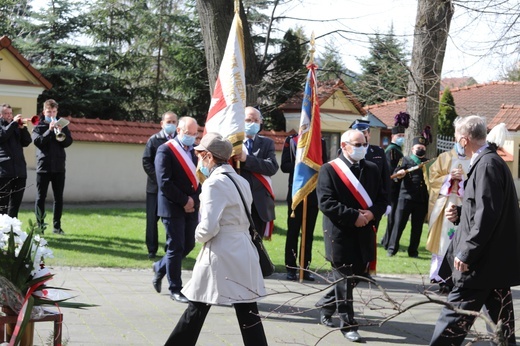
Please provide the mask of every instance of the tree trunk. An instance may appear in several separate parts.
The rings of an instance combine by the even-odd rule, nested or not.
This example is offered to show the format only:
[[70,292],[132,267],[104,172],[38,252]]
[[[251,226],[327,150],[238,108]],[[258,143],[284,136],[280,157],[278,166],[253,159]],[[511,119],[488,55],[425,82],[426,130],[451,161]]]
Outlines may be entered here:
[[439,100],[440,84],[442,68],[450,25],[454,10],[452,2],[444,0],[419,0],[414,35],[414,39],[408,87],[407,111],[410,115],[410,125],[406,134],[407,150],[411,148],[412,138],[421,134],[426,126],[430,124],[433,139],[433,143],[426,148],[428,157],[436,156],[436,144],[437,122],[436,116],[439,108]]
[[[226,0],[197,0],[197,9],[202,30],[208,73],[210,92],[210,96],[212,95],[217,78],[222,58],[224,54],[226,44],[234,14],[234,1]],[[258,65],[248,23],[241,3],[240,10],[240,14],[244,30],[244,45],[246,69],[245,73],[247,89],[247,104],[253,106],[257,104],[258,94],[258,83],[260,79],[260,75]]]

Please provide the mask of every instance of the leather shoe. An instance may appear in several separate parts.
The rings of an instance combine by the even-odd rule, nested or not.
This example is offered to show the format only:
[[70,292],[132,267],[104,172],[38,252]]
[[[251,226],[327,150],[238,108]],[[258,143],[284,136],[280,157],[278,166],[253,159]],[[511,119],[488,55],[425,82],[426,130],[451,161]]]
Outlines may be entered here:
[[288,271],[286,276],[287,280],[291,281],[295,281],[297,280],[297,276],[295,271]]
[[176,293],[171,293],[170,297],[171,299],[181,303],[187,303],[190,301],[180,292],[174,292]]
[[330,316],[325,315],[321,310],[320,312],[320,324],[331,328],[335,328],[335,326],[332,320],[332,317]]
[[353,342],[359,342],[357,343],[363,342],[363,340],[360,335],[357,331],[350,331],[348,332],[344,332],[344,337],[350,341]]
[[310,273],[308,272],[304,272],[304,275],[303,280],[307,281],[311,281],[311,282],[315,281],[315,277]]
[[148,257],[149,259],[153,259],[156,258],[156,253],[150,252],[149,254],[148,252]]
[[153,286],[157,293],[161,293],[162,283],[163,276],[159,273],[156,271],[154,263],[152,263],[152,269],[154,273],[154,277],[152,281]]

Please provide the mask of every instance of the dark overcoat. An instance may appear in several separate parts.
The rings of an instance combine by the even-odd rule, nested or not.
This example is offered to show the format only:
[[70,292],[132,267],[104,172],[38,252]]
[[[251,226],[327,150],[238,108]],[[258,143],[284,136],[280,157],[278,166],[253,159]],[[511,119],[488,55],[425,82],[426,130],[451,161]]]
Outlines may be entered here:
[[[459,226],[448,249],[440,271],[441,277],[446,278],[451,275],[455,285],[461,287],[479,289],[504,288],[520,284],[520,213],[516,191],[511,172],[502,158],[492,149],[486,148],[479,155],[471,167],[466,181]],[[452,268],[455,256],[468,265],[469,271],[462,273]]]
[[27,176],[26,162],[24,156],[23,147],[27,147],[32,141],[31,136],[26,127],[20,129],[17,122],[13,121],[10,123],[1,118],[0,123],[0,178],[12,178],[17,177],[26,178]]
[[[326,259],[337,267],[344,265],[366,264],[374,259],[375,243],[374,220],[364,227],[358,227],[354,225],[362,208],[360,204],[338,175],[330,163],[326,163],[321,168],[318,176],[317,191],[319,207],[323,214],[323,227]],[[360,160],[360,175],[359,179],[374,204],[368,209],[374,214],[376,221],[385,212],[387,204],[387,195],[383,186],[382,177],[376,164],[365,160]],[[350,164],[343,154],[339,156],[350,168]]]

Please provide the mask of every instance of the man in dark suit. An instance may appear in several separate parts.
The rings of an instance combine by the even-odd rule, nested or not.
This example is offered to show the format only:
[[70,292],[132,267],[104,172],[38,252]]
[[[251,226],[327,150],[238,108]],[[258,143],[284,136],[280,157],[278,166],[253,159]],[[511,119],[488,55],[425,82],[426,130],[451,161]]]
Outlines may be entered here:
[[[368,144],[365,160],[375,163],[378,167],[382,179],[385,192],[388,196],[391,181],[390,176],[390,171],[387,159],[385,155],[385,151],[380,147],[376,145]],[[351,124],[350,128],[361,131],[365,137],[366,143],[370,143],[370,121],[362,119],[357,119]],[[367,264],[367,269],[364,276],[374,281],[374,278],[370,275],[376,273],[376,259],[371,263]],[[375,230],[378,231],[379,229],[380,218],[375,220]],[[377,240],[374,244],[377,252]]]
[[336,282],[335,287],[324,296],[316,305],[321,308],[320,313],[320,323],[330,327],[334,327],[331,317],[337,309],[340,319],[340,327],[342,332],[347,339],[354,342],[363,342],[357,330],[357,323],[354,318],[353,297],[353,291],[356,281],[347,277],[354,275],[361,275],[365,272],[366,264],[374,259],[375,253],[374,243],[375,239],[373,228],[375,221],[381,217],[387,207],[387,197],[384,189],[384,185],[377,165],[364,159],[366,151],[366,142],[362,132],[355,130],[349,130],[341,136],[342,154],[337,158],[323,165],[318,175],[317,192],[319,207],[323,214],[323,228],[326,259],[331,263],[333,270],[333,277]]
[[[377,165],[381,175],[384,185],[385,192],[389,194],[390,185],[391,181],[390,176],[391,174],[387,158],[386,159],[385,151],[379,146],[371,144],[368,144],[367,151],[364,159],[373,162]],[[356,119],[349,128],[351,128],[362,132],[365,137],[366,143],[370,143],[370,121],[362,119]],[[376,229],[378,229],[380,218],[376,222]]]
[[411,215],[411,226],[410,243],[408,249],[408,256],[414,258],[418,257],[418,248],[420,241],[423,226],[427,213],[429,196],[427,184],[426,185],[425,169],[417,169],[406,173],[406,170],[419,165],[428,160],[426,157],[426,139],[421,136],[413,138],[412,155],[403,158],[396,168],[394,172],[398,175],[397,178],[402,180],[398,201],[395,213],[395,221],[388,246],[387,253],[389,257],[393,256],[398,252],[400,239],[408,221]]
[[[471,164],[467,179],[464,183],[464,194],[462,207],[453,206],[446,211],[447,219],[459,225],[444,259],[439,274],[443,279],[452,278],[454,286],[447,299],[447,303],[459,309],[477,312],[484,306],[493,322],[502,326],[501,335],[496,335],[499,339],[503,338],[500,344],[516,345],[515,334],[515,322],[511,286],[520,285],[520,213],[514,181],[507,165],[495,150],[503,144],[507,129],[501,124],[492,130],[486,143],[486,123],[484,118],[477,116],[468,116],[455,122],[455,139],[464,149],[465,155],[471,158]],[[460,345],[464,340],[475,319],[474,315],[458,314],[447,307],[443,307],[435,328],[430,345]]]
[[44,101],[43,107],[43,111],[39,118],[38,124],[33,128],[31,136],[34,144],[37,149],[36,154],[37,163],[36,170],[36,185],[37,191],[35,205],[35,213],[37,218],[37,222],[40,227],[44,228],[45,205],[49,184],[51,184],[54,199],[53,210],[53,233],[61,235],[65,234],[61,226],[61,220],[63,209],[63,196],[65,184],[66,172],[66,149],[74,142],[68,126],[64,127],[60,126],[58,115],[58,103],[52,99]]
[[[385,154],[389,165],[389,172],[392,174],[403,157],[402,149],[404,144],[405,136],[405,127],[401,126],[393,126],[392,131],[391,142],[385,150]],[[387,251],[390,240],[392,230],[395,222],[395,213],[397,206],[401,184],[401,179],[396,179],[390,182],[389,191],[389,200],[390,210],[387,216],[387,226],[385,234],[381,241],[381,243]]]
[[[288,211],[287,216],[287,231],[285,247],[285,264],[287,272],[287,279],[293,281],[297,279],[297,268],[299,267],[297,263],[297,254],[300,253],[298,243],[303,217],[303,203],[299,204],[294,211],[294,217],[291,217],[292,213],[292,190],[295,162],[295,158],[298,135],[294,134],[286,138],[282,152],[280,169],[285,173],[289,173],[287,199],[286,197]],[[312,258],[312,247],[314,230],[318,212],[318,206],[315,188],[307,197],[306,229],[305,244],[304,269],[308,269]],[[326,146],[326,142],[322,139],[322,162],[326,163],[328,159]],[[305,271],[303,279],[309,281],[315,281],[314,276],[309,272]]]
[[250,185],[253,197],[253,201],[251,214],[256,228],[259,233],[264,234],[267,224],[275,219],[275,211],[274,194],[270,182],[270,177],[276,173],[279,167],[276,158],[274,141],[269,138],[258,135],[262,123],[262,119],[260,111],[252,107],[245,107],[245,129],[246,137],[245,144],[246,150],[243,150],[241,154],[233,156],[235,161],[240,161],[240,175],[246,179]]
[[23,197],[26,185],[27,175],[26,163],[24,155],[23,148],[28,146],[33,141],[25,123],[23,122],[21,114],[16,115],[13,119],[13,112],[10,104],[2,104],[0,107],[0,214],[6,214],[13,218],[17,218],[19,210]]
[[158,188],[156,178],[155,164],[154,164],[157,148],[162,144],[176,136],[177,115],[173,112],[169,111],[162,115],[161,124],[162,130],[149,138],[145,147],[142,159],[143,169],[147,175],[146,196],[146,237],[145,239],[148,252],[148,258],[155,258],[158,250],[158,228],[157,223],[159,219],[157,215],[157,200]]
[[156,177],[158,185],[158,214],[161,218],[167,234],[166,253],[161,259],[153,264],[154,276],[153,285],[157,292],[161,292],[161,280],[166,274],[169,282],[170,298],[176,301],[187,303],[187,298],[181,293],[182,285],[181,275],[182,261],[194,247],[195,243],[194,233],[198,222],[199,196],[201,188],[196,175],[197,158],[192,148],[199,130],[196,120],[190,117],[181,117],[178,124],[177,135],[174,139],[163,144],[157,149],[155,160]]

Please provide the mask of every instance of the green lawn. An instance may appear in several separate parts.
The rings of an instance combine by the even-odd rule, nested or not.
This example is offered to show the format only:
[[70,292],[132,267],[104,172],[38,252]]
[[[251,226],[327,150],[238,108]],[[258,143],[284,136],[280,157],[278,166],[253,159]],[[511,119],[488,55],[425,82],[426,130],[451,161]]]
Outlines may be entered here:
[[[62,219],[62,227],[67,234],[63,236],[55,235],[49,228],[44,235],[54,253],[54,258],[47,261],[47,265],[64,266],[95,267],[130,268],[149,268],[152,261],[147,258],[147,252],[145,244],[145,209],[113,208],[97,208],[71,207],[65,208]],[[429,271],[430,253],[424,249],[428,226],[424,225],[421,243],[419,250],[419,258],[413,259],[409,258],[406,251],[409,240],[409,227],[404,231],[401,241],[401,251],[395,256],[390,258],[386,256],[386,251],[379,245],[378,250],[378,273],[395,274],[420,274],[427,275]],[[264,242],[278,271],[284,271],[284,254],[287,210],[285,205],[280,204],[276,208],[277,219],[275,223],[275,230],[271,241]],[[324,258],[323,234],[321,230],[322,218],[319,214],[314,238],[312,270],[319,271],[329,270],[329,265]],[[184,269],[191,269],[201,245],[197,246],[183,263]],[[34,214],[29,211],[20,211],[19,218],[26,228],[29,219],[34,220]],[[163,225],[159,222],[160,255],[164,254],[162,250],[165,237]],[[382,237],[386,228],[386,217],[384,217],[380,225],[378,240]],[[50,222],[53,218],[49,215],[46,221]]]

